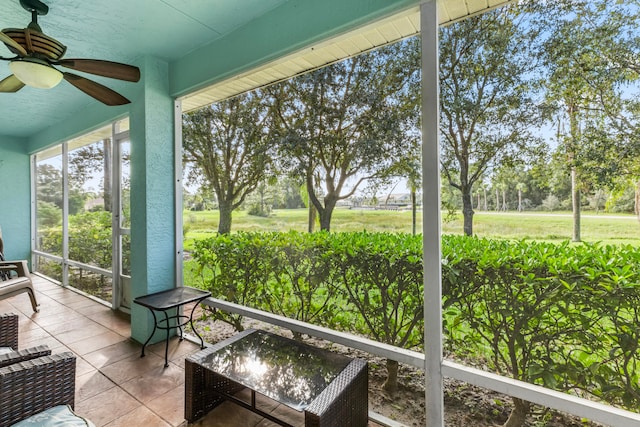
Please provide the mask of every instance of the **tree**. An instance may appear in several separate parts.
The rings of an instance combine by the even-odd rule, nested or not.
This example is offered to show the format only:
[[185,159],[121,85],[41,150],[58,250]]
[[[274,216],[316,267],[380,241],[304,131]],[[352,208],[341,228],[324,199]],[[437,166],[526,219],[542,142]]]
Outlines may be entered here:
[[[573,240],[580,241],[580,217],[581,193],[590,184],[607,182],[611,185],[613,176],[602,172],[614,165],[628,164],[628,159],[620,156],[622,146],[605,137],[616,125],[624,115],[621,108],[625,101],[620,88],[638,77],[638,40],[636,36],[638,9],[638,2],[567,0],[551,5],[553,10],[542,15],[542,21],[551,37],[546,41],[543,56],[550,71],[548,81],[548,98],[554,105],[561,119],[568,124],[568,129],[559,135],[566,152],[566,164],[571,172],[574,229]],[[597,149],[596,143],[608,140]],[[609,164],[614,157],[618,159]]]
[[102,197],[105,211],[112,212],[112,192],[111,177],[113,168],[112,165],[112,142],[110,138],[106,138],[102,140],[82,146],[69,152],[69,156],[68,160],[69,164],[70,186],[79,192],[85,192],[84,188],[88,181],[98,178],[97,173],[101,174],[99,193]]
[[560,206],[560,202],[558,198],[558,197],[553,194],[549,194],[548,197],[543,200],[542,203],[543,208],[549,211],[553,211],[558,209]]
[[522,182],[518,182],[516,185],[516,188],[518,192],[518,204],[517,211],[520,212],[524,211],[524,208],[522,198],[523,191],[526,190],[526,184]]
[[197,166],[191,173],[202,173],[207,184],[211,186],[216,195],[220,217],[218,233],[230,233],[232,221],[232,212],[242,204],[247,196],[272,173],[271,148],[274,143],[270,133],[268,109],[268,101],[262,91],[258,90],[253,92],[241,95],[183,115],[183,144],[185,161],[192,162]]
[[525,52],[536,32],[531,28],[525,26],[521,16],[516,15],[510,6],[470,18],[444,28],[441,32],[440,57],[442,161],[449,184],[461,192],[463,205],[464,231],[466,235],[473,235],[473,223],[472,188],[493,165],[509,164],[520,158],[539,152],[543,142],[532,136],[531,131],[536,125],[540,115],[533,98],[535,85],[533,72],[535,63]]
[[[498,181],[495,185],[496,197],[496,211],[507,212],[506,194],[507,186],[506,182],[502,181]],[[500,203],[500,197],[501,196],[502,200]]]
[[[640,165],[636,160],[640,154],[640,104],[638,100],[637,82],[640,77],[640,40],[637,36],[637,23],[640,15],[638,2],[633,0],[613,4],[597,2],[588,9],[597,9],[590,14],[588,24],[593,35],[592,43],[596,52],[591,62],[584,65],[582,75],[588,85],[596,94],[596,103],[602,110],[603,114],[587,122],[584,127],[587,145],[581,158],[582,168],[596,186],[605,186],[620,192],[630,181],[635,185],[635,211],[640,221]],[[607,14],[596,15],[601,10],[607,10]]]
[[270,182],[264,181],[260,182],[253,193],[247,197],[247,211],[249,215],[268,217],[271,213],[277,197],[274,186],[275,182],[275,178]]
[[563,55],[567,54],[571,55],[570,50],[577,48],[571,41],[572,29],[567,26],[559,33],[565,36],[552,40],[548,42],[549,50],[554,50],[554,63],[550,63],[551,71],[550,80],[547,85],[549,99],[553,102],[559,114],[566,116],[570,127],[567,133],[563,125],[559,125],[558,136],[559,141],[565,152],[565,163],[569,168],[571,179],[571,194],[573,218],[573,232],[572,241],[577,242],[581,241],[580,229],[581,205],[581,194],[580,175],[577,160],[579,153],[581,139],[580,124],[583,115],[589,108],[593,95],[588,93],[588,89],[577,75],[575,68],[576,64],[571,59],[564,58]]
[[274,207],[280,209],[295,209],[305,207],[305,205],[300,192],[301,184],[300,180],[296,180],[289,177],[279,177],[277,181],[272,184],[274,197]]
[[[37,166],[37,196],[38,202],[46,202],[50,203],[49,207],[55,206],[61,211],[64,205],[62,179],[62,171],[54,166],[44,163]],[[74,215],[82,211],[86,196],[78,186],[75,185],[68,188],[68,207],[70,215]]]
[[290,172],[304,177],[310,202],[318,212],[321,230],[330,230],[332,213],[338,201],[350,197],[364,181],[384,176],[390,172],[396,160],[402,158],[414,145],[416,120],[410,121],[411,114],[416,115],[414,106],[405,107],[411,101],[409,88],[411,79],[416,80],[419,70],[417,63],[407,66],[410,57],[404,53],[408,49],[416,50],[417,40],[413,39],[385,47],[320,69],[268,88],[274,100],[274,111],[279,123],[280,146],[282,155]]
[[482,182],[481,184],[481,188],[483,193],[483,209],[484,211],[488,211],[487,196],[487,192],[488,188],[489,188],[487,183]]
[[58,209],[62,210],[63,206],[63,196],[62,171],[54,166],[46,163],[42,163],[37,166],[37,197],[38,201],[47,202],[55,205]]

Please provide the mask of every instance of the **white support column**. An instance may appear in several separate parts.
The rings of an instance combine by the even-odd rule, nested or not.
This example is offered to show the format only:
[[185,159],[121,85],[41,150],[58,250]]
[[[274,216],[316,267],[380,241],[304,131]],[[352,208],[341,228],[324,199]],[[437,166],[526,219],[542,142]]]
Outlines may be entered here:
[[182,104],[181,100],[174,100],[174,143],[175,163],[174,167],[175,175],[174,179],[175,183],[175,210],[176,214],[175,221],[176,238],[175,259],[175,271],[176,275],[175,280],[176,286],[183,286],[183,255],[184,251],[183,244],[183,178],[182,151],[183,142],[182,137]]
[[69,265],[67,261],[69,258],[69,172],[68,174],[69,167],[68,154],[69,156],[68,142],[62,143],[62,186],[63,196],[62,219],[62,285],[66,287],[69,285]]
[[439,105],[438,16],[436,0],[422,2],[420,11],[421,33],[422,101],[422,131],[423,225],[424,309],[425,334],[424,338],[425,364],[426,425],[429,427],[444,426],[444,406],[442,372],[442,297],[441,274],[441,224],[440,199]]
[[110,191],[111,195],[112,221],[112,263],[111,267],[112,281],[112,309],[116,309],[120,308],[122,300],[122,292],[121,269],[122,263],[121,236],[120,232],[121,226],[122,202],[121,173],[122,166],[121,155],[121,141],[115,136],[118,132],[117,123],[113,122],[111,126],[111,186]]

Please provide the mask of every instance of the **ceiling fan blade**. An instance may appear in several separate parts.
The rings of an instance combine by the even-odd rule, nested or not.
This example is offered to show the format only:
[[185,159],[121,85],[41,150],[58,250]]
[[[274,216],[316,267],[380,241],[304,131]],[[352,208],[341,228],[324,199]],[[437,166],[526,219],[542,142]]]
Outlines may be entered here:
[[0,82],[0,92],[8,93],[12,93],[16,92],[25,86],[25,84],[12,74],[1,81]]
[[18,51],[20,55],[24,56],[28,55],[27,51],[19,44],[16,42],[11,38],[2,32],[0,30],[0,41],[11,47],[17,51]]
[[135,82],[139,81],[140,77],[140,71],[137,67],[125,64],[103,60],[83,59],[65,59],[55,62],[54,64],[79,71],[111,78],[128,81]]
[[112,106],[122,105],[130,103],[129,100],[116,92],[100,84],[74,74],[65,72],[63,75],[65,80],[80,90],[99,101],[107,105]]

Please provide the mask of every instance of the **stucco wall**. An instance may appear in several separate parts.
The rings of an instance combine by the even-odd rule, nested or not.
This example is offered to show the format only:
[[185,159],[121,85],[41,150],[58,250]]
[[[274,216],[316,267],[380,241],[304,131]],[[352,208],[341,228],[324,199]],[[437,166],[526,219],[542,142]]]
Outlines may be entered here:
[[30,189],[30,171],[29,156],[26,149],[27,141],[19,138],[0,136],[0,225],[5,246],[5,254],[8,259],[29,259],[31,242],[30,211],[31,196]]

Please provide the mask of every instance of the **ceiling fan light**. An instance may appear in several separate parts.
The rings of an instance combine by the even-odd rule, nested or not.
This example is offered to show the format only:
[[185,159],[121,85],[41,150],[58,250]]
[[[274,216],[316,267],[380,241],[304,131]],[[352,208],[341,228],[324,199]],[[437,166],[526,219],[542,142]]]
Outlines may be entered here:
[[14,60],[9,63],[9,67],[14,76],[25,84],[32,87],[44,89],[49,89],[54,87],[59,84],[63,77],[61,72],[42,61],[32,58],[27,58],[20,60]]

